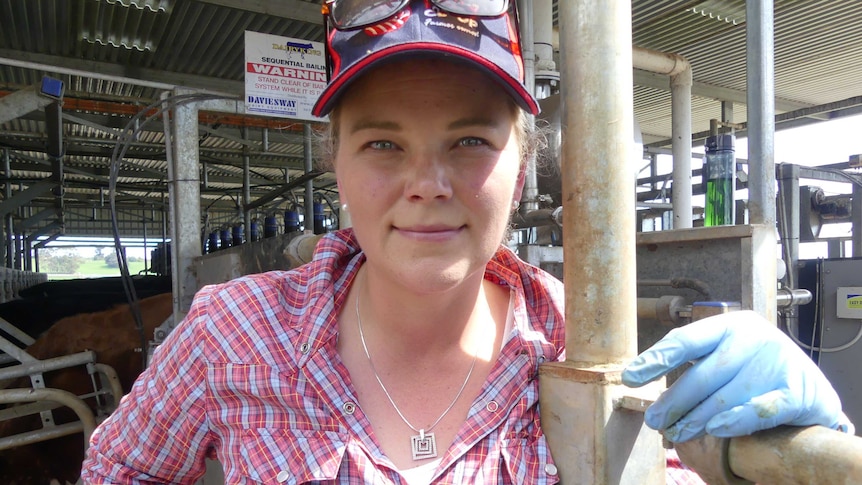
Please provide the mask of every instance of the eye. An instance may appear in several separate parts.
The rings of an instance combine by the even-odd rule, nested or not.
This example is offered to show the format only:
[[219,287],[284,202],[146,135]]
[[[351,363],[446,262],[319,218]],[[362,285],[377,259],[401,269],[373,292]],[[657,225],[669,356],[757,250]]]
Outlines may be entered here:
[[466,137],[458,140],[458,146],[467,147],[473,147],[484,146],[489,145],[488,141],[484,139],[476,137]]
[[374,150],[391,150],[395,148],[395,144],[392,142],[384,140],[375,140],[367,143],[367,147]]

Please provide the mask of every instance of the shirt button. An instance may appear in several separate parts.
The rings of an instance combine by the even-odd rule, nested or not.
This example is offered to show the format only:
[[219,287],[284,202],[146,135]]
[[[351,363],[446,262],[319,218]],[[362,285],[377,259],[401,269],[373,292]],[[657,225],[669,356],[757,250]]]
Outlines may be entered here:
[[486,406],[487,411],[492,412],[496,412],[499,408],[499,406],[497,402],[492,400],[487,403]]
[[302,345],[301,343],[300,349],[301,353],[306,354],[309,352],[310,346],[308,343],[303,343]]
[[546,464],[544,468],[545,472],[549,475],[557,475],[558,471],[556,466],[553,464]]
[[277,474],[276,479],[278,483],[282,483],[287,481],[290,476],[290,475],[287,471],[283,470]]
[[345,402],[343,405],[343,409],[346,414],[351,415],[355,412],[355,409],[356,405],[352,402]]

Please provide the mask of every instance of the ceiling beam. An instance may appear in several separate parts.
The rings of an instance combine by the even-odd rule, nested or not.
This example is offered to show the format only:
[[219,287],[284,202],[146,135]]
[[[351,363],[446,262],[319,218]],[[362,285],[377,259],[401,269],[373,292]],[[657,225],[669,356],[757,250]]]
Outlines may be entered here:
[[[694,81],[692,87],[692,95],[709,99],[713,99],[721,101],[728,101],[744,105],[747,105],[746,95],[746,91],[721,87],[701,82]],[[671,90],[669,77],[665,75],[634,69],[633,73],[635,85],[648,87],[669,92]],[[811,107],[811,104],[775,98],[775,109],[782,112],[789,111],[793,111],[805,108]]]
[[54,101],[44,96],[37,95],[35,87],[31,86],[4,97],[0,98],[0,124],[2,124],[43,108]]
[[[117,141],[109,139],[95,139],[84,137],[65,137],[67,144],[65,156],[89,156],[109,158]],[[249,156],[253,157],[255,167],[270,168],[285,168],[293,170],[303,170],[304,162],[303,156],[272,152],[250,151]],[[45,135],[35,135],[28,133],[0,132],[0,146],[6,146],[14,150],[44,153],[46,139]],[[243,154],[242,149],[200,147],[201,158],[208,162],[241,167]],[[165,161],[164,144],[158,143],[133,142],[125,153],[125,159],[160,160]]]
[[240,81],[151,69],[105,62],[93,61],[7,49],[0,49],[0,65],[7,64],[20,67],[43,70],[47,72],[103,79],[107,76],[119,78],[126,82],[143,86],[165,89],[180,87],[203,90],[209,90],[240,97],[244,91],[244,83]]

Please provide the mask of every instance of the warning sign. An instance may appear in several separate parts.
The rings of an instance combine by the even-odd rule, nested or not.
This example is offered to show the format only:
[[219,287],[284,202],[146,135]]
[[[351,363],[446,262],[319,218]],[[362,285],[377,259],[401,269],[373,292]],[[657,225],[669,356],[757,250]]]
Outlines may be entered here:
[[323,43],[246,31],[245,36],[245,100],[246,112],[250,114],[259,114],[313,121],[322,120],[311,115],[312,108],[326,84],[326,73]]

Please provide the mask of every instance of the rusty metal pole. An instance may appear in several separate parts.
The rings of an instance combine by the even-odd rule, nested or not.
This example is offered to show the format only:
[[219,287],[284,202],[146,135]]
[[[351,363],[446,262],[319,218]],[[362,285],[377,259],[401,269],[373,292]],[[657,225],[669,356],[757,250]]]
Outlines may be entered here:
[[819,426],[803,427],[781,426],[746,436],[729,439],[716,438],[708,435],[685,443],[678,443],[675,448],[684,462],[695,469],[703,480],[712,485],[753,485],[757,483],[791,485],[814,484],[862,484],[862,438]]
[[[559,3],[562,98],[562,169],[567,362],[542,365],[540,372],[541,419],[563,483],[618,484],[665,484],[664,455],[659,435],[643,426],[643,414],[620,407],[622,398],[634,392],[621,384],[620,376],[625,364],[636,355],[635,226],[634,174],[629,166],[633,151],[633,102],[631,8],[630,1],[595,2],[591,0],[571,0]],[[654,400],[663,382],[638,390]]]

